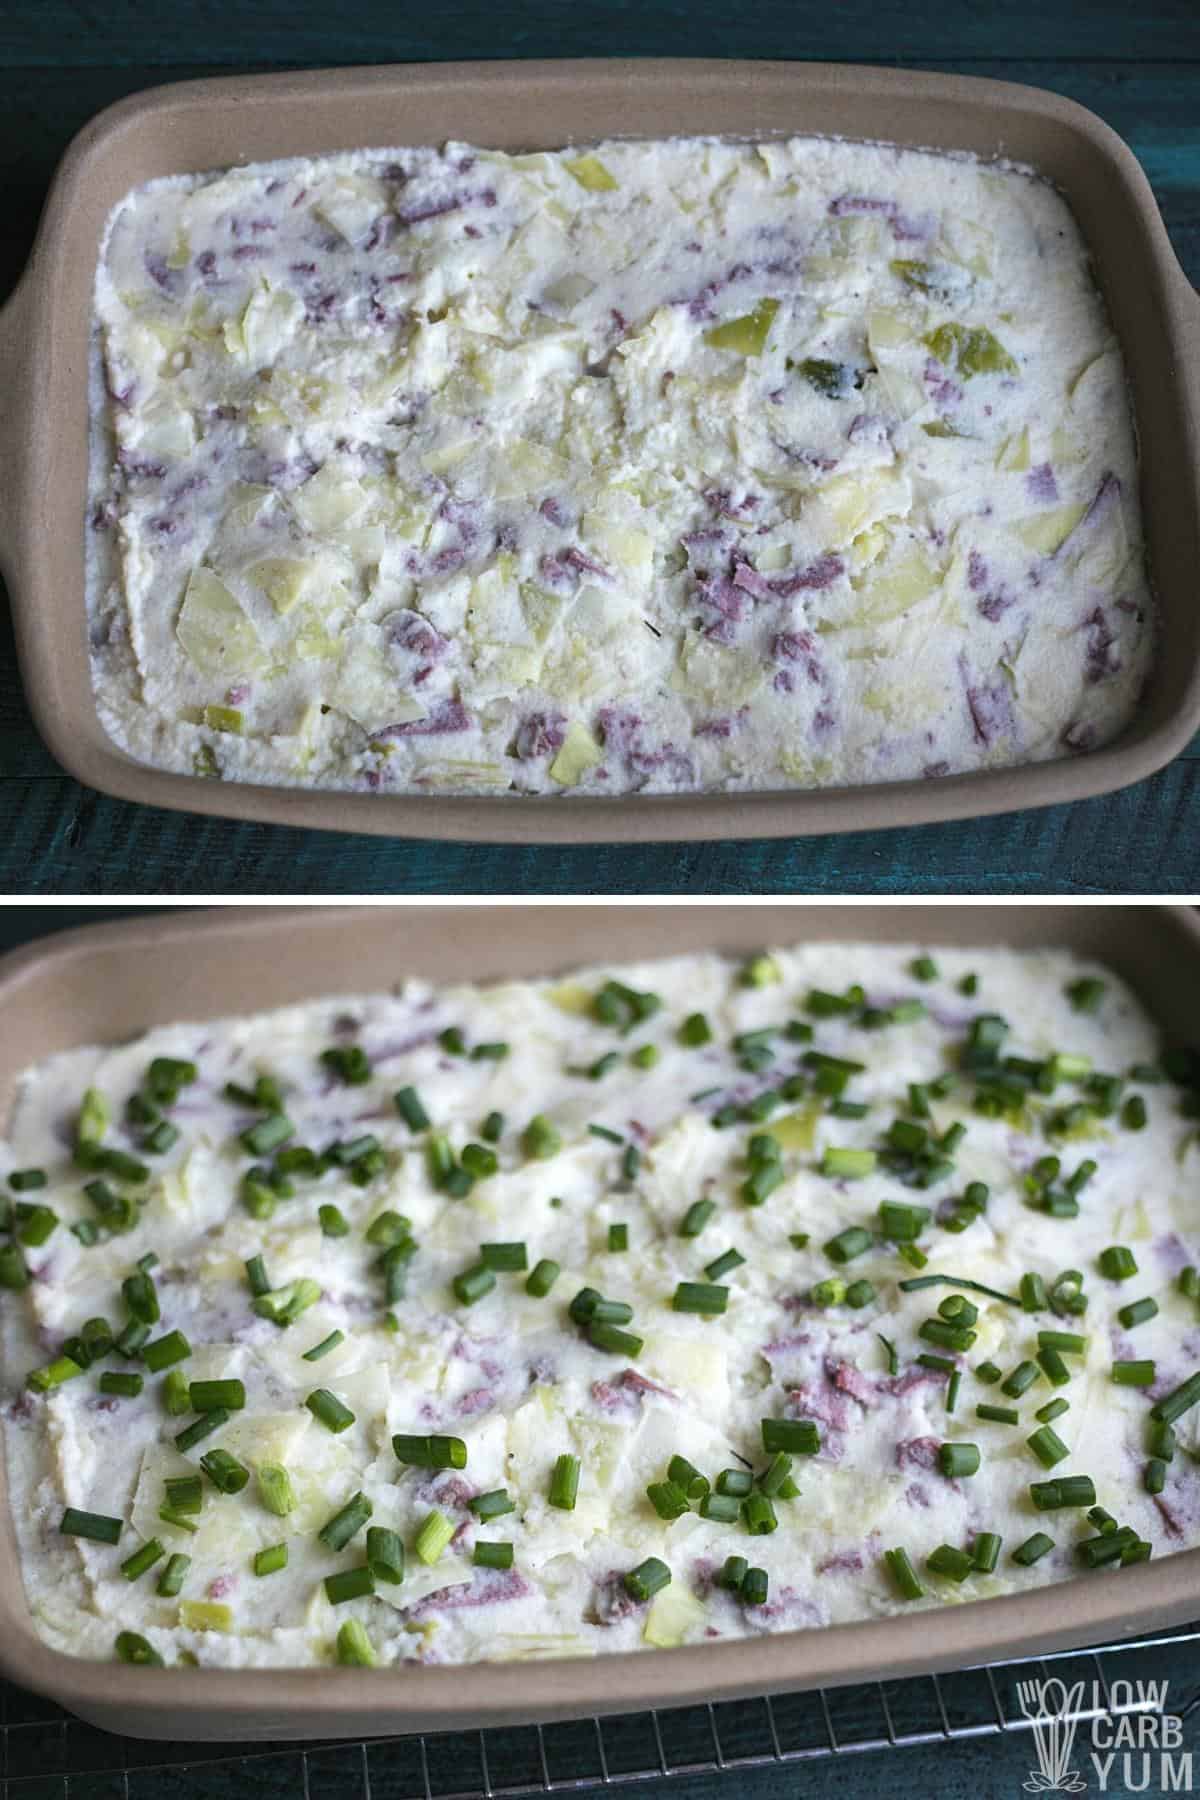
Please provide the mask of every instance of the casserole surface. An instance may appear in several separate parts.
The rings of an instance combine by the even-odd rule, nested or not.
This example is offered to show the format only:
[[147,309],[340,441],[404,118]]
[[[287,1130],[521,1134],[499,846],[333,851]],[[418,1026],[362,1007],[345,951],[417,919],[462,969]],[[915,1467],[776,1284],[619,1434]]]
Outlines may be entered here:
[[514,157],[464,144],[258,166],[135,191],[113,214],[98,277],[89,612],[97,697],[114,738],[143,760],[199,775],[378,791],[608,795],[850,785],[1041,761],[1100,747],[1130,723],[1152,643],[1124,370],[1074,219],[1049,185],[1001,164],[803,138],[747,145],[681,138]]
[[[1146,775],[1182,747],[1197,718],[1196,620],[1190,579],[1200,546],[1197,519],[1195,361],[1187,352],[1197,317],[1195,297],[1175,264],[1144,179],[1130,152],[1094,117],[1052,96],[997,84],[867,69],[641,62],[355,71],[200,84],[122,103],[77,140],[50,198],[34,265],[6,313],[4,341],[14,403],[5,430],[24,447],[1,503],[7,574],[16,595],[18,642],[39,727],[60,759],[92,784],[145,800],[206,811],[395,834],[542,841],[778,835],[954,817],[1081,796]],[[599,138],[612,128],[687,133],[701,114],[708,129],[727,135],[841,132],[1014,159],[1034,165],[1061,188],[1083,229],[1127,364],[1141,449],[1143,515],[1163,634],[1137,721],[1116,744],[1069,761],[880,787],[748,794],[732,806],[715,796],[642,794],[638,803],[567,796],[551,810],[524,801],[439,795],[433,808],[418,797],[318,794],[196,781],[140,766],[114,749],[94,710],[82,624],[83,547],[56,517],[78,519],[86,480],[87,355],[94,256],[78,253],[81,242],[99,249],[105,219],[122,194],[150,179],[221,165],[235,143],[246,159],[322,153],[392,138],[398,102],[415,143],[443,140],[460,117],[499,148],[529,145],[528,119],[536,115],[547,143]]]
[[[121,1730],[178,1733],[184,1707],[189,1731],[334,1732],[555,1715],[653,1700],[665,1704],[909,1670],[1059,1646],[1188,1616],[1196,1604],[1194,1552],[1101,1576],[939,1612],[936,1644],[904,1617],[672,1651],[670,1655],[606,1656],[601,1691],[577,1661],[539,1665],[539,1704],[531,1706],[520,1669],[497,1665],[479,1671],[407,1667],[401,1691],[381,1671],[365,1691],[361,1672],[322,1669],[319,1699],[305,1671],[259,1671],[250,1683],[232,1673],[140,1670],[64,1657],[39,1642],[29,1624],[10,1536],[1,1599],[13,1671]],[[9,1054],[2,1071],[7,1088],[28,1057],[136,1032],[179,1015],[210,1016],[229,1005],[265,1007],[350,989],[365,956],[380,980],[396,981],[417,966],[431,980],[535,976],[545,969],[715,948],[742,959],[767,941],[846,939],[845,909],[740,908],[659,910],[608,908],[535,909],[506,917],[500,934],[491,909],[331,911],[170,920],[79,935],[9,962],[4,989],[11,1016],[22,1023],[19,1053]],[[1061,947],[1113,967],[1129,981],[1173,1042],[1185,1041],[1200,983],[1193,924],[1182,914],[1031,907],[1027,909],[863,908],[853,918],[865,941],[929,941],[979,949],[1001,942],[1021,948]]]

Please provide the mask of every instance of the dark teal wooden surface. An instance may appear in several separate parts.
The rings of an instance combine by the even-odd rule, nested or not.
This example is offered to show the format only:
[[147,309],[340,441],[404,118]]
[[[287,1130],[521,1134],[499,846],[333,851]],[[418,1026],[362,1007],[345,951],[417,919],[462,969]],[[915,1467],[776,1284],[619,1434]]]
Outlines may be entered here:
[[[211,73],[383,61],[609,54],[686,54],[884,62],[986,75],[1050,87],[1096,110],[1130,141],[1147,170],[1185,270],[1200,285],[1200,0],[1010,0],[1003,6],[910,0],[508,0],[456,0],[430,7],[366,0],[345,9],[299,0],[0,0],[0,145],[7,229],[0,236],[0,294],[20,274],[52,167],[74,131],[109,101],[152,84]],[[113,802],[81,788],[59,770],[34,733],[22,700],[6,615],[0,635],[0,892],[97,894],[583,892],[1188,893],[1200,890],[1200,739],[1163,773],[1122,794],[1066,807],[950,826],[812,840],[544,850],[408,843],[210,821]]]

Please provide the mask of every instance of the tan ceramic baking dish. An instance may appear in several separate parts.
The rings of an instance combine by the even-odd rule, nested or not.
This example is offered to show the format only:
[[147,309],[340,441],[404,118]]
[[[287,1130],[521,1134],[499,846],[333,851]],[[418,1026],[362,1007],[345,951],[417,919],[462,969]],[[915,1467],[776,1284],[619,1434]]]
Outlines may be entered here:
[[[1200,301],[1178,267],[1143,171],[1126,145],[1093,114],[1049,92],[968,78],[863,67],[785,63],[600,60],[398,67],[214,80],[154,90],[111,107],[74,140],[53,184],[30,266],[0,322],[0,562],[12,594],[21,666],[37,726],[58,760],[83,782],[126,799],[241,818],[406,836],[538,843],[777,836],[926,822],[1078,799],[1144,778],[1177,754],[1200,724]],[[500,148],[547,147],[614,134],[657,136],[701,131],[738,136],[817,132],[1006,156],[1035,165],[1065,191],[1089,243],[1127,359],[1141,444],[1143,509],[1162,622],[1159,651],[1138,718],[1112,746],[1077,758],[933,780],[811,791],[599,798],[393,796],[219,783],[156,770],[130,759],[103,732],[92,697],[85,640],[83,549],[86,477],[88,331],[99,238],[109,210],[126,191],[150,178],[253,160],[379,145],[438,143],[453,135]]]
[[[249,908],[158,916],[74,932],[29,947],[0,961],[0,1119],[9,1113],[15,1077],[29,1062],[74,1044],[118,1040],[173,1019],[200,1018],[387,985],[414,971],[435,980],[546,974],[585,962],[718,948],[739,954],[767,943],[846,938],[953,945],[1066,946],[1110,964],[1132,983],[1171,1039],[1187,1042],[1200,1008],[1200,922],[1184,908],[872,906],[705,906]],[[305,1738],[473,1727],[720,1700],[936,1670],[1078,1645],[1200,1617],[1200,1548],[1125,1570],[929,1613],[680,1649],[548,1662],[364,1671],[336,1668],[289,1671],[155,1670],[73,1659],[48,1648],[35,1634],[24,1599],[4,1481],[0,1471],[0,1670],[111,1731],[175,1739]]]

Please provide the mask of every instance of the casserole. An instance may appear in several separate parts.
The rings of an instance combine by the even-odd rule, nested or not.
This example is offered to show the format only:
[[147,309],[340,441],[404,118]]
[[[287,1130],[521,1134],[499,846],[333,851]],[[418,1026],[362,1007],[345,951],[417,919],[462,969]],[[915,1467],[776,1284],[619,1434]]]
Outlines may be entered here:
[[[1200,408],[1196,299],[1175,262],[1144,177],[1130,151],[1093,115],[1052,95],[968,79],[862,69],[678,61],[352,71],[198,83],[124,101],[88,127],[70,150],[53,188],[31,268],[4,316],[0,367],[14,402],[6,426],[13,477],[0,502],[0,544],[13,592],[19,649],[35,719],[54,753],[78,778],[125,798],[232,816],[412,836],[542,842],[784,835],[925,822],[1079,798],[1143,778],[1178,753],[1200,721],[1200,649],[1189,580],[1200,546],[1197,443]],[[398,104],[403,103],[404,141],[420,145],[463,134],[503,149],[537,145],[626,133],[834,134],[1010,157],[1033,165],[1062,189],[1093,252],[1099,282],[1124,351],[1141,443],[1143,513],[1160,613],[1158,654],[1138,717],[1112,746],[1073,759],[984,773],[842,789],[721,795],[562,798],[551,809],[531,799],[319,793],[216,782],[150,769],[121,753],[102,730],[90,688],[83,620],[83,551],[88,349],[95,256],[110,207],[130,188],[156,177],[246,161],[395,142]]]
[[[1062,947],[1109,964],[1127,979],[1172,1041],[1184,1041],[1200,990],[1200,927],[1183,911],[1054,908],[986,909],[868,907],[854,910],[738,906],[733,908],[530,908],[509,913],[498,933],[492,909],[348,909],[183,915],[85,931],[18,953],[0,971],[0,988],[16,1026],[0,1067],[0,1093],[7,1109],[15,1076],[29,1061],[75,1044],[119,1039],[177,1017],[201,1018],[352,989],[366,967],[378,987],[417,971],[431,979],[546,973],[584,962],[713,948],[744,955],[765,943],[825,940]],[[0,1493],[0,1652],[5,1670],[106,1728],[144,1735],[303,1737],[513,1723],[649,1704],[667,1706],[894,1675],[1058,1648],[1191,1617],[1200,1602],[1200,1550],[1123,1571],[1120,1578],[1085,1580],[940,1612],[935,1632],[915,1632],[904,1617],[797,1632],[740,1644],[705,1644],[654,1657],[615,1652],[601,1664],[575,1659],[541,1663],[536,1699],[520,1666],[426,1667],[364,1677],[348,1670],[158,1670],[88,1662],[51,1651],[33,1631],[21,1586],[11,1519]]]

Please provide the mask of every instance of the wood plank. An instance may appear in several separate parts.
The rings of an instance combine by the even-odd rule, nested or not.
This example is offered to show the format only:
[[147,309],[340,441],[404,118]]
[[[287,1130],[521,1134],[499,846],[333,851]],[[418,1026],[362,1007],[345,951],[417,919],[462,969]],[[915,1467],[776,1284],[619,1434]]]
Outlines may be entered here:
[[388,0],[364,0],[348,8],[309,7],[291,0],[176,0],[157,22],[141,0],[50,0],[9,8],[0,17],[0,66],[177,64],[184,45],[232,68],[267,60],[307,66],[510,55],[678,54],[856,60],[871,54],[924,59],[1011,57],[1014,45],[1031,58],[1184,58],[1200,56],[1200,13],[1192,0],[1145,0],[1133,16],[1126,0],[1089,0],[1082,6],[1048,5],[1042,0],[1006,0],[1005,6],[913,6],[906,0],[841,0],[834,6],[781,5],[774,0],[657,0],[509,0],[499,15],[493,0],[459,0],[455,7],[397,7]]
[[217,892],[298,895],[510,893],[517,894],[655,893],[670,894],[810,893],[814,895],[871,892],[881,896],[926,893],[998,895],[1059,893],[1078,896],[1200,892],[1200,838],[1193,827],[1200,801],[1200,765],[1182,759],[1158,776],[1120,794],[1064,807],[954,824],[810,840],[548,848],[410,843],[219,821],[126,805],[81,789],[65,776],[9,780],[0,787],[0,891],[35,893],[199,895]]

